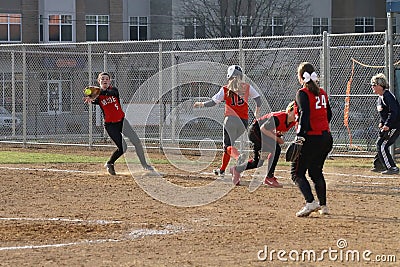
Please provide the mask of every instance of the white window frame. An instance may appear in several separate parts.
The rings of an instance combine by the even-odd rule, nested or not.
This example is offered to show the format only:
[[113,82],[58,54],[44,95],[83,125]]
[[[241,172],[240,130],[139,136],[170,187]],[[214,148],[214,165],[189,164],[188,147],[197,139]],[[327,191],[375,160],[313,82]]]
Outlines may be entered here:
[[[325,17],[314,17],[312,21],[313,25],[312,26],[312,34],[323,34],[324,30],[325,32],[324,28],[328,29],[325,31],[329,32],[329,18]],[[316,29],[318,29],[318,33],[316,33]]]
[[[375,28],[375,18],[373,17],[356,17],[354,20],[354,31],[357,33],[365,33],[374,32]],[[356,41],[363,42],[368,42],[371,37],[367,36],[357,36],[357,37]],[[368,27],[372,27],[372,29],[367,31],[366,28]],[[362,31],[357,31],[357,29],[362,29]]]
[[[129,39],[132,40],[148,40],[149,18],[145,16],[131,16],[129,19]],[[144,39],[140,39],[140,28],[142,27],[146,27],[146,38]],[[133,27],[137,29],[137,36],[135,36],[134,39],[131,35],[131,28]]]
[[[95,26],[96,28],[96,40],[90,40],[93,41],[109,41],[109,35],[110,37],[109,30],[109,15],[86,15],[86,27],[89,26]],[[107,40],[99,40],[99,27],[102,26],[107,26]]]
[[[48,32],[47,37],[49,42],[73,42],[74,40],[74,34],[73,19],[74,19],[72,14],[49,14],[48,17]],[[60,40],[50,40],[50,27],[52,26],[58,26],[58,31],[59,35],[58,38]],[[71,27],[71,33],[70,40],[63,40],[63,27],[67,27],[65,26]]]
[[[197,18],[185,18],[185,28],[189,28],[193,29],[193,36],[186,36],[186,34],[185,33],[184,38],[193,39],[201,38],[205,38],[205,25]],[[201,28],[203,28],[204,34],[204,36],[197,36],[199,35],[198,33]]]
[[[4,25],[5,23],[7,26],[7,40],[0,40],[0,42],[21,42],[22,40],[22,18],[21,14],[14,14],[0,13],[0,24]],[[19,25],[19,40],[11,40],[11,31],[12,25]]]
[[[364,33],[373,32],[375,28],[375,18],[373,17],[356,17],[355,20],[355,33],[356,31],[357,33],[356,28],[361,28],[362,26],[362,31],[357,31],[360,33]],[[366,28],[372,26],[372,30],[370,31],[366,31]],[[368,23],[371,22],[370,24]],[[359,23],[360,22],[362,23]]]
[[276,32],[277,28],[278,27],[282,27],[282,34],[284,34],[284,30],[283,28],[284,22],[284,18],[282,17],[271,17],[269,18],[265,18],[264,25],[264,27],[271,28],[271,35],[269,36],[277,36]]

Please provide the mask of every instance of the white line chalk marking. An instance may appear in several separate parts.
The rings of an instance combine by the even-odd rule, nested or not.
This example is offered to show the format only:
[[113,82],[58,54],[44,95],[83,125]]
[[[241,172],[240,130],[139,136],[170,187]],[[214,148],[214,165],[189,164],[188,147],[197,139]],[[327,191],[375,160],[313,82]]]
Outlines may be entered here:
[[55,172],[59,172],[76,173],[87,173],[94,174],[98,172],[95,172],[89,171],[71,170],[67,170],[48,168],[35,168],[17,167],[6,167],[0,166],[0,169],[15,170],[21,170],[34,171],[38,171]]
[[50,247],[61,247],[77,245],[88,244],[95,244],[109,242],[119,242],[123,240],[113,239],[101,239],[99,240],[87,240],[79,242],[64,243],[56,244],[35,245],[20,246],[4,247],[0,247],[0,251],[12,250],[29,249],[52,248]]
[[4,218],[0,217],[0,220],[7,221],[55,221],[64,222],[79,223],[98,224],[102,225],[107,224],[115,224],[122,223],[122,221],[112,220],[113,221],[101,220],[87,220],[79,219],[59,218],[12,218]]

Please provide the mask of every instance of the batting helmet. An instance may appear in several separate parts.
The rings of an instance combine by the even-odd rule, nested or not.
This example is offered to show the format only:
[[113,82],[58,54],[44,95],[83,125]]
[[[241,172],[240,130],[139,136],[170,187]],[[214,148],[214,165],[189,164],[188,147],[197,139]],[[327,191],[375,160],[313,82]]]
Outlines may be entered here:
[[239,65],[232,65],[228,67],[227,74],[227,78],[228,80],[233,77],[238,77],[242,78],[243,74],[242,69]]

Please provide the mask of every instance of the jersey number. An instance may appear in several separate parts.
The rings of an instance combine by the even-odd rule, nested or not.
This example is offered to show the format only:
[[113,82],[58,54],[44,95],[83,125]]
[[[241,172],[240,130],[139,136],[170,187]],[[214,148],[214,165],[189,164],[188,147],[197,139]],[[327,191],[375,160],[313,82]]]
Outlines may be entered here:
[[319,96],[314,97],[316,98],[315,109],[317,110],[322,108],[323,106],[326,110],[327,104],[326,99],[324,94],[322,94]]
[[[231,104],[232,106],[239,105],[239,106],[244,104],[245,102],[245,100],[238,95],[234,94],[231,96],[232,104]],[[236,101],[236,97],[237,99],[237,104]]]

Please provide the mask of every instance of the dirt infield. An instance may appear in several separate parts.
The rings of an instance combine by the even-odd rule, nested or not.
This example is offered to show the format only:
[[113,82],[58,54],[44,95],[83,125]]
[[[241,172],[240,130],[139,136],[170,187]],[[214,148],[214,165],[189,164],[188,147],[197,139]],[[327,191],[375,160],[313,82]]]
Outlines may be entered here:
[[[108,175],[100,163],[27,165],[29,164],[0,164],[1,185],[0,230],[0,266],[288,266],[400,266],[400,176],[384,176],[370,172],[367,167],[338,167],[338,162],[352,159],[337,159],[327,162],[325,173],[328,186],[328,205],[332,214],[325,216],[314,213],[307,218],[298,218],[294,215],[303,205],[302,195],[289,179],[288,167],[280,164],[277,169],[277,176],[284,187],[279,189],[262,186],[253,191],[249,190],[250,177],[246,176],[242,185],[234,188],[221,198],[209,204],[193,207],[176,207],[161,202],[144,192],[132,177],[126,165],[121,163],[116,166],[119,174],[113,177]],[[164,173],[164,179],[174,184],[190,187],[211,183],[216,178],[207,174],[184,175],[168,164],[158,164],[156,168]],[[111,153],[107,149],[94,151],[74,148],[69,150],[63,152],[107,156]],[[149,153],[150,158],[158,158],[163,156],[156,153]],[[204,172],[211,172],[212,165]]]

